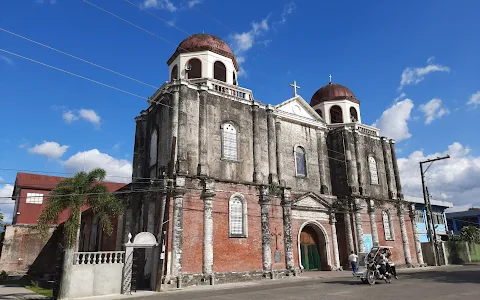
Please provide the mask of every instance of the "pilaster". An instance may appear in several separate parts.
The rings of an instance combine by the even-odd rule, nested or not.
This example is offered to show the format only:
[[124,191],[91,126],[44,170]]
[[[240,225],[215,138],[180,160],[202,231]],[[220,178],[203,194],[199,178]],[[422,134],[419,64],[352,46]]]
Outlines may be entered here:
[[327,173],[326,166],[328,163],[328,154],[324,131],[320,129],[316,129],[317,143],[318,162],[320,179],[320,193],[323,194],[330,195],[331,191],[330,184],[330,177]]
[[207,102],[208,94],[206,86],[201,86],[199,96],[199,135],[199,162],[197,168],[197,174],[201,176],[209,176],[208,163],[208,151],[207,142],[208,138],[207,127]]
[[361,150],[360,149],[360,138],[359,134],[357,130],[354,130],[353,133],[354,139],[355,155],[356,161],[357,175],[357,179],[359,190],[359,194],[362,195],[364,194],[363,178],[362,173],[362,166],[361,159],[359,159]]
[[[338,242],[336,228],[336,222],[335,213],[331,211],[329,221],[330,221],[332,236],[332,242],[334,258],[334,270],[341,270],[339,254]],[[326,250],[329,251],[329,249]]]
[[346,211],[344,213],[344,219],[345,229],[347,241],[347,248],[349,254],[351,251],[355,251],[354,241],[353,236],[350,212],[348,207],[345,207]]
[[171,273],[173,277],[177,279],[177,286],[181,285],[182,273],[182,259],[183,237],[183,202],[185,191],[185,177],[176,177],[175,180],[174,188],[172,192],[172,195],[174,199],[173,209],[172,232],[172,243],[171,250],[172,254]]
[[294,266],[293,240],[292,234],[291,213],[291,194],[289,188],[284,188],[283,191],[282,203],[283,215],[284,238],[285,256],[285,260],[287,272],[291,273],[295,273]]
[[203,184],[202,198],[204,202],[203,239],[203,265],[202,269],[205,280],[209,280],[212,285],[214,282],[214,271],[213,273],[214,257],[213,247],[214,243],[213,224],[213,199],[215,196],[215,182],[211,180],[203,180],[202,184]]
[[272,278],[272,271],[271,248],[270,241],[271,237],[270,232],[269,211],[270,203],[270,199],[268,195],[268,188],[265,186],[260,186],[260,198],[259,200],[261,208],[261,219],[262,241],[262,260],[263,270],[264,276]]
[[261,157],[260,133],[260,128],[258,112],[259,107],[256,103],[252,107],[252,113],[253,123],[252,121],[253,129],[253,158],[254,168],[253,181],[257,183],[261,183],[263,179],[260,169]]
[[277,165],[276,142],[276,138],[275,117],[273,113],[273,106],[268,105],[267,110],[267,118],[268,140],[268,146],[269,168],[269,183],[278,183],[277,169]]
[[380,245],[379,244],[379,239],[377,226],[375,210],[375,204],[373,200],[369,200],[368,203],[368,211],[371,228],[373,245],[376,246]]
[[399,203],[397,209],[399,220],[401,232],[403,245],[403,248],[405,256],[405,261],[407,265],[412,265],[411,256],[409,242],[407,232],[406,225],[404,217],[404,207],[402,203]]
[[364,246],[364,242],[362,221],[362,212],[365,207],[365,203],[360,199],[355,199],[355,208],[354,206],[355,212],[356,233],[358,245],[358,252],[363,252],[365,251]]
[[404,199],[400,178],[398,165],[397,160],[395,145],[395,141],[392,139],[390,139],[390,143],[392,162],[397,192],[397,198],[402,200]]
[[409,215],[411,220],[411,224],[414,237],[415,246],[417,261],[420,266],[424,266],[424,262],[421,244],[415,220],[416,211],[415,204],[411,204],[410,207],[409,211]]
[[394,174],[391,173],[390,163],[389,158],[388,151],[387,146],[388,148],[388,142],[386,138],[385,137],[381,137],[382,152],[383,152],[385,170],[387,183],[388,191],[388,197],[391,199],[396,199],[396,191],[394,191],[393,181],[395,178]]
[[[179,119],[179,87],[177,86],[172,89],[172,100],[171,119],[170,117],[171,123],[170,125],[172,134],[172,139],[175,138],[176,140],[174,152],[175,154],[173,161],[174,162],[178,161],[177,160],[178,154],[177,148],[178,150],[178,133],[179,125],[178,127]],[[176,166],[171,166],[174,167]]]
[[352,149],[352,145],[349,143],[349,139],[348,137],[350,133],[347,129],[344,129],[342,133],[343,135],[343,141],[345,149],[345,154],[347,169],[347,174],[346,174],[348,181],[348,185],[350,189],[350,195],[359,195],[358,182],[358,177],[356,164],[355,149]]
[[186,89],[186,86],[181,86],[180,89],[181,94],[179,98],[178,121],[178,127],[177,150],[178,154],[177,159],[177,172],[180,174],[188,174],[188,167],[187,154],[188,148],[187,143],[189,126],[188,121],[187,101],[185,89]]
[[276,135],[276,143],[277,163],[277,172],[279,184],[282,186],[285,186],[285,182],[283,176],[284,172],[283,157],[282,147],[281,132],[281,123],[282,122],[278,121],[275,123]]

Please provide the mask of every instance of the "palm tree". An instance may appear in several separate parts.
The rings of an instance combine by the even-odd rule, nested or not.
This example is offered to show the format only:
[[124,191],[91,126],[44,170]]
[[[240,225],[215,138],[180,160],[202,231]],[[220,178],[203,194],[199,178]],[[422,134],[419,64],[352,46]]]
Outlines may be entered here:
[[82,207],[86,205],[90,207],[98,218],[104,232],[110,235],[113,229],[111,218],[123,212],[124,208],[124,204],[108,191],[107,187],[102,182],[106,176],[106,171],[99,168],[87,172],[79,172],[71,178],[66,178],[58,183],[48,196],[48,200],[45,207],[39,216],[38,227],[43,234],[47,232],[51,225],[57,223],[60,213],[67,210],[69,214],[63,228],[65,244],[64,249],[64,257],[62,269],[62,276],[60,287],[59,299],[66,297],[70,283],[70,270],[73,265],[74,252],[78,249],[78,241],[80,230]]

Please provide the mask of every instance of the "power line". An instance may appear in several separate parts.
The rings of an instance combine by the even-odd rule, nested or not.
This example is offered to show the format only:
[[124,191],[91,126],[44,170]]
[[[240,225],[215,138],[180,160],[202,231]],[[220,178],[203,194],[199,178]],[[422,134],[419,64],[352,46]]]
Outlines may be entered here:
[[131,77],[123,74],[102,66],[81,58],[65,52],[39,42],[28,38],[0,27],[0,30],[20,38],[30,42],[41,46],[46,48],[57,52],[67,56],[92,65],[101,69],[134,81],[153,88],[158,89],[159,87],[149,84]]

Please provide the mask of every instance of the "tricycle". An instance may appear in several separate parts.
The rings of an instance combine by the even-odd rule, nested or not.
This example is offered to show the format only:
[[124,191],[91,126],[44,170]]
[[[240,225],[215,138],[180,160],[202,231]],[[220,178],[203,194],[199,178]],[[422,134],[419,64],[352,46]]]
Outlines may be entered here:
[[352,273],[355,277],[360,278],[363,283],[367,283],[371,285],[375,284],[377,280],[385,280],[385,282],[390,283],[392,275],[388,271],[388,262],[382,261],[385,257],[387,250],[391,251],[392,247],[388,246],[376,246],[371,249],[369,253],[359,253],[359,264],[357,272]]

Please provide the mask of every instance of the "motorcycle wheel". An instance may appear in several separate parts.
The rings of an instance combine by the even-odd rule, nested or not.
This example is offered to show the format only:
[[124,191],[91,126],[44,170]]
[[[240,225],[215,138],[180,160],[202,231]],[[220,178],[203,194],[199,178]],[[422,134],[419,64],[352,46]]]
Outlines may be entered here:
[[367,275],[366,273],[366,278],[367,282],[371,285],[375,284],[375,272],[371,270],[368,270]]

